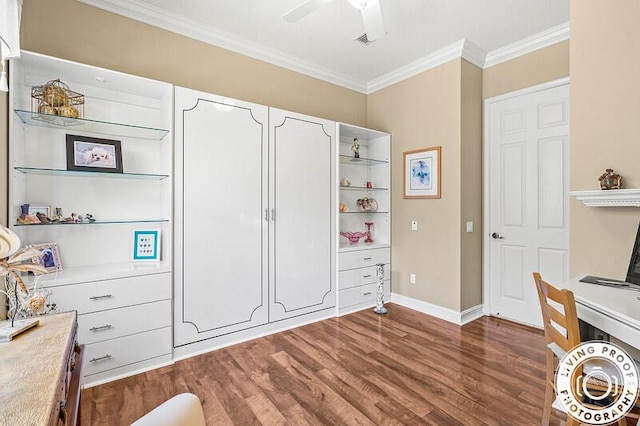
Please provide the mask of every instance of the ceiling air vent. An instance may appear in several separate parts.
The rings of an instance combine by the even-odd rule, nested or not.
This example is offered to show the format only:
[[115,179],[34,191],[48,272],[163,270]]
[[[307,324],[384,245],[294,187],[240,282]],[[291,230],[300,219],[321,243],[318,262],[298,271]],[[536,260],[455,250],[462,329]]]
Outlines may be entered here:
[[367,33],[363,33],[363,34],[355,38],[354,41],[358,42],[366,46],[370,44],[374,41],[370,41],[367,36]]

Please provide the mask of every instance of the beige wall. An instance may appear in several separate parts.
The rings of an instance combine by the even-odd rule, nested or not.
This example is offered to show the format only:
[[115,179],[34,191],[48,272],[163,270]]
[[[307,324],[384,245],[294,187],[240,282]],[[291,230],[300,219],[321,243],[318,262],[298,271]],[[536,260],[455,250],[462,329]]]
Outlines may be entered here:
[[555,80],[569,76],[569,41],[564,41],[505,62],[485,69],[483,73],[483,95],[486,99],[549,81]]
[[[636,0],[617,0],[614,6],[608,0],[570,0],[571,48],[570,54],[571,68],[571,116],[570,121],[571,143],[571,190],[591,190],[599,188],[597,177],[609,166],[623,175],[625,188],[640,188],[640,169],[638,165],[640,154],[640,58],[637,54],[640,49],[640,3]],[[640,215],[640,210],[635,208],[588,208],[572,199],[570,214],[571,235],[570,246],[571,275],[589,273],[624,279]]]
[[[482,303],[482,162],[482,105],[483,93],[482,86],[483,74],[482,70],[466,61],[462,61],[461,92],[461,202],[460,231],[461,257],[460,261],[461,275],[461,312]],[[466,233],[466,224],[469,220],[474,224],[474,233]]]
[[[369,95],[368,102],[369,127],[389,131],[392,135],[392,207],[393,211],[392,230],[392,272],[393,292],[455,310],[460,311],[460,269],[461,153],[461,60],[457,59]],[[442,199],[403,199],[403,152],[442,145]],[[409,284],[409,273],[416,273],[417,285]],[[418,231],[411,231],[411,220],[418,220]]]
[[27,50],[138,75],[182,86],[316,116],[358,125],[366,125],[366,95],[203,43],[92,7],[73,0],[29,0],[24,3],[21,29],[22,47]]

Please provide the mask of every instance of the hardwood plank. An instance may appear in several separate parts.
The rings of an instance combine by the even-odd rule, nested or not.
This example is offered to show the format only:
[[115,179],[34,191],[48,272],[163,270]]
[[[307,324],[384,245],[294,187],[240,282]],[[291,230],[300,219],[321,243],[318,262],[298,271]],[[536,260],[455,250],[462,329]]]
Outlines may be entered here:
[[[82,397],[82,425],[114,425],[129,424],[172,396],[184,392],[192,392],[201,399],[208,425],[278,425],[365,424],[388,425],[534,425],[540,422],[544,392],[545,358],[545,341],[542,331],[495,318],[484,317],[462,327],[389,303],[389,314],[380,317],[369,310],[327,320],[229,347],[177,362],[173,365],[85,390]],[[551,425],[564,425],[564,415],[553,412]]]

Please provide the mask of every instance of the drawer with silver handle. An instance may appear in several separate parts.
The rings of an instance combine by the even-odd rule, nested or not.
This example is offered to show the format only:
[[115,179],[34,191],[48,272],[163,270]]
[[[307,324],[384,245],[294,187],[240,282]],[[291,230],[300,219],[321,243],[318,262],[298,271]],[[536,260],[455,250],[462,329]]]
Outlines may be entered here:
[[84,377],[101,372],[164,355],[171,353],[171,327],[163,328],[146,332],[86,345],[84,358],[85,362],[84,373]]
[[78,314],[83,314],[139,304],[151,301],[171,299],[171,273],[156,274],[123,278],[54,287],[48,288],[51,293],[50,300],[56,304],[59,311],[77,310]]
[[340,252],[338,258],[338,268],[340,271],[371,266],[381,263],[385,264],[390,263],[390,248],[379,248],[377,249],[362,250],[347,252]]
[[[375,304],[376,300],[376,296],[377,284],[368,284],[360,286],[346,289],[338,291],[338,306],[341,308],[357,305]],[[385,300],[388,301],[390,293],[390,281],[385,281],[384,286]]]
[[[354,287],[370,283],[377,283],[377,265],[369,267],[339,271],[338,278],[338,289],[342,290],[348,288]],[[390,265],[386,264],[384,267],[384,280],[390,280]]]
[[88,344],[155,329],[170,326],[171,322],[171,300],[166,300],[150,303],[85,314],[78,316],[78,341],[83,344]]

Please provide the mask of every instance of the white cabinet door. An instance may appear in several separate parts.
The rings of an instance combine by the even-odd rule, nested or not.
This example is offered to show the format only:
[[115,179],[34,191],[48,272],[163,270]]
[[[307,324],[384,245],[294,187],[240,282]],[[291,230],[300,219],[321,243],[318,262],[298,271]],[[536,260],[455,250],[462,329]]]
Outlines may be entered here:
[[270,204],[273,209],[270,219],[271,254],[270,259],[270,321],[287,318],[335,306],[335,269],[334,218],[335,212],[334,176],[335,122],[270,108]]
[[267,323],[268,265],[268,232],[265,214],[267,207],[268,107],[175,87],[176,160],[175,216],[176,220],[175,271],[174,345],[179,346]]

